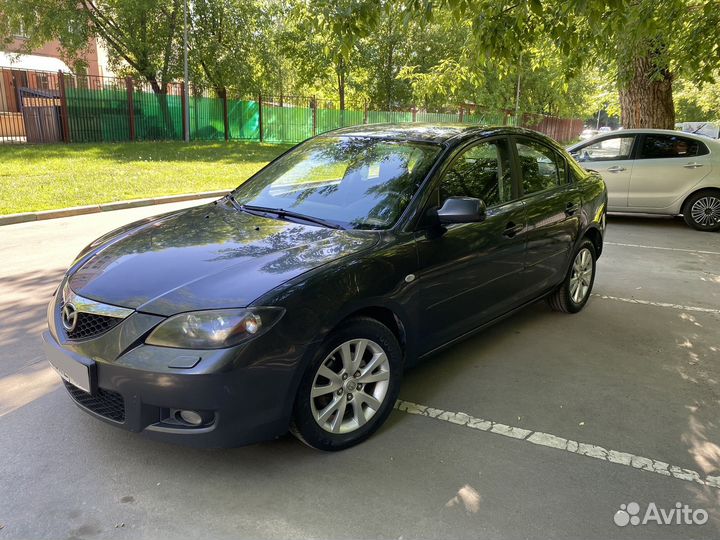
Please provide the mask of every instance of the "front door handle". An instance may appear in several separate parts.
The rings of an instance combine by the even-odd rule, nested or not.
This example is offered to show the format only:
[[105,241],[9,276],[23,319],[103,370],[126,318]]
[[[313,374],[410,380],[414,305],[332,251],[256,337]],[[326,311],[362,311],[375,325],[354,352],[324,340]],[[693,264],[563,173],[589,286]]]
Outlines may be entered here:
[[567,216],[571,216],[575,214],[578,210],[580,206],[576,203],[572,202],[568,202],[565,208],[565,213]]
[[621,166],[612,166],[607,169],[607,172],[613,172],[611,173],[621,172],[626,170],[627,169]]
[[516,225],[513,221],[507,223],[505,230],[504,229],[503,235],[509,238],[512,238],[522,231],[524,227],[521,223]]
[[692,169],[698,168],[703,166],[703,164],[702,163],[692,162],[690,163],[688,163],[682,167]]

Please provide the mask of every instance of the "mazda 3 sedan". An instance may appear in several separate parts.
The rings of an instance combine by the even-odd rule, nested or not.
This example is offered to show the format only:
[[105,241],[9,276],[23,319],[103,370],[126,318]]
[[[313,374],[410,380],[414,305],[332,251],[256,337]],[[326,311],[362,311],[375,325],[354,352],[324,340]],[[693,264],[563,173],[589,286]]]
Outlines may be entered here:
[[629,129],[598,136],[570,147],[569,151],[585,167],[598,171],[606,182],[609,196],[608,211],[672,215],[682,215],[686,223],[694,229],[704,231],[720,231],[720,142],[703,136],[669,130]]
[[97,239],[79,254],[59,286],[48,308],[49,330],[43,334],[48,359],[63,380],[69,395],[84,411],[111,424],[156,438],[202,446],[233,446],[275,438],[289,430],[308,445],[323,450],[341,450],[365,440],[386,420],[397,398],[404,369],[544,296],[554,310],[575,313],[587,303],[595,277],[596,259],[602,253],[607,196],[601,176],[584,170],[559,146],[542,135],[521,129],[411,124],[363,126],[338,130],[309,140],[286,152],[227,196],[215,202],[132,223]]

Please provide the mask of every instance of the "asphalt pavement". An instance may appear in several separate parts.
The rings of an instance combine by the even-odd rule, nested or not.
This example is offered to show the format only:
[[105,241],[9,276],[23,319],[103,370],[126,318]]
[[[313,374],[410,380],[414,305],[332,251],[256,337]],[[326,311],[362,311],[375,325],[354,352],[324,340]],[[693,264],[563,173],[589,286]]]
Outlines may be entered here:
[[[399,406],[382,429],[365,444],[337,454],[312,451],[289,436],[255,446],[223,450],[199,450],[153,442],[91,418],[75,406],[44,359],[40,339],[50,295],[76,253],[97,236],[134,219],[199,203],[194,201],[0,227],[0,538],[471,538],[475,539],[560,538],[719,538],[720,529],[720,234],[694,232],[678,219],[611,216],[592,298],[584,311],[576,315],[555,314],[541,302],[434,357],[405,375]],[[686,504],[700,523],[678,524],[669,511]],[[642,522],[652,505],[673,523]],[[635,516],[641,523],[618,526]]]

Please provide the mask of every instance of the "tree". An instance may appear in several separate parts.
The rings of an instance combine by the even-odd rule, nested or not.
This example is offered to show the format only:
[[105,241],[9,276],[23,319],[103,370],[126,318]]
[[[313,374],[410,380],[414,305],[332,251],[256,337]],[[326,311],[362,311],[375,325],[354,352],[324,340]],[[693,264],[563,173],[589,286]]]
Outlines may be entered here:
[[583,0],[535,0],[515,3],[487,0],[408,0],[408,6],[427,16],[434,11],[427,6],[447,6],[459,21],[469,15],[472,21],[475,51],[481,59],[508,62],[516,56],[517,48],[526,49],[549,38],[562,54],[568,68],[584,69],[595,64],[612,64],[618,86],[624,127],[674,127],[673,80],[679,75],[700,83],[711,80],[719,43],[717,28],[720,23],[720,7],[717,0],[601,0],[590,2]]
[[[429,109],[451,109],[470,104],[496,109],[514,109],[518,79],[521,87],[519,106],[523,111],[563,115],[583,113],[620,103],[625,127],[673,127],[675,114],[673,91],[677,80],[696,88],[709,87],[717,73],[720,18],[720,0],[190,0],[190,58],[192,78],[200,88],[213,88],[219,93],[229,88],[237,93],[274,92],[283,101],[285,95],[336,94],[342,110],[348,100],[362,99],[377,107],[390,109],[413,101]],[[85,48],[89,36],[96,36],[108,45],[111,61],[118,73],[136,75],[147,81],[159,97],[166,95],[169,83],[181,77],[182,0],[0,0],[0,38],[9,39],[12,27],[22,22],[31,35],[27,49],[57,37],[69,57]]]
[[311,31],[313,27],[321,31],[313,35],[313,41],[321,49],[324,59],[330,62],[336,78],[340,110],[345,110],[346,88],[352,59],[359,40],[368,35],[377,25],[380,10],[388,7],[379,0],[308,0],[296,4],[295,16],[306,29]]
[[267,28],[273,24],[271,13],[259,2],[252,0],[193,0],[190,19],[191,28],[190,37],[190,62],[195,68],[194,84],[206,84],[213,88],[218,96],[223,95],[227,88],[233,87],[242,92],[256,92],[260,90],[258,66],[270,61],[267,54],[266,43],[273,38],[267,35]]

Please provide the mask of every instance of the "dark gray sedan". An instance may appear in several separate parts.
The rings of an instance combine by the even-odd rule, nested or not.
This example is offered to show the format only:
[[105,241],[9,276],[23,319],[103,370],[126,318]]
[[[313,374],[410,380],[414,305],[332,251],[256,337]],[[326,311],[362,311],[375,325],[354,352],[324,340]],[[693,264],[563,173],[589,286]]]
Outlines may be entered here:
[[70,396],[84,411],[113,425],[160,439],[205,446],[239,445],[274,438],[290,430],[309,445],[324,450],[339,450],[358,443],[372,434],[389,415],[399,391],[404,368],[543,297],[554,309],[572,313],[584,308],[594,282],[597,257],[602,253],[607,197],[602,178],[579,167],[566,151],[544,136],[523,129],[408,124],[364,126],[342,129],[308,140],[276,159],[229,195],[213,203],[136,222],[109,233],[84,248],[68,271],[48,307],[48,331],[43,334],[48,359],[63,379]]

